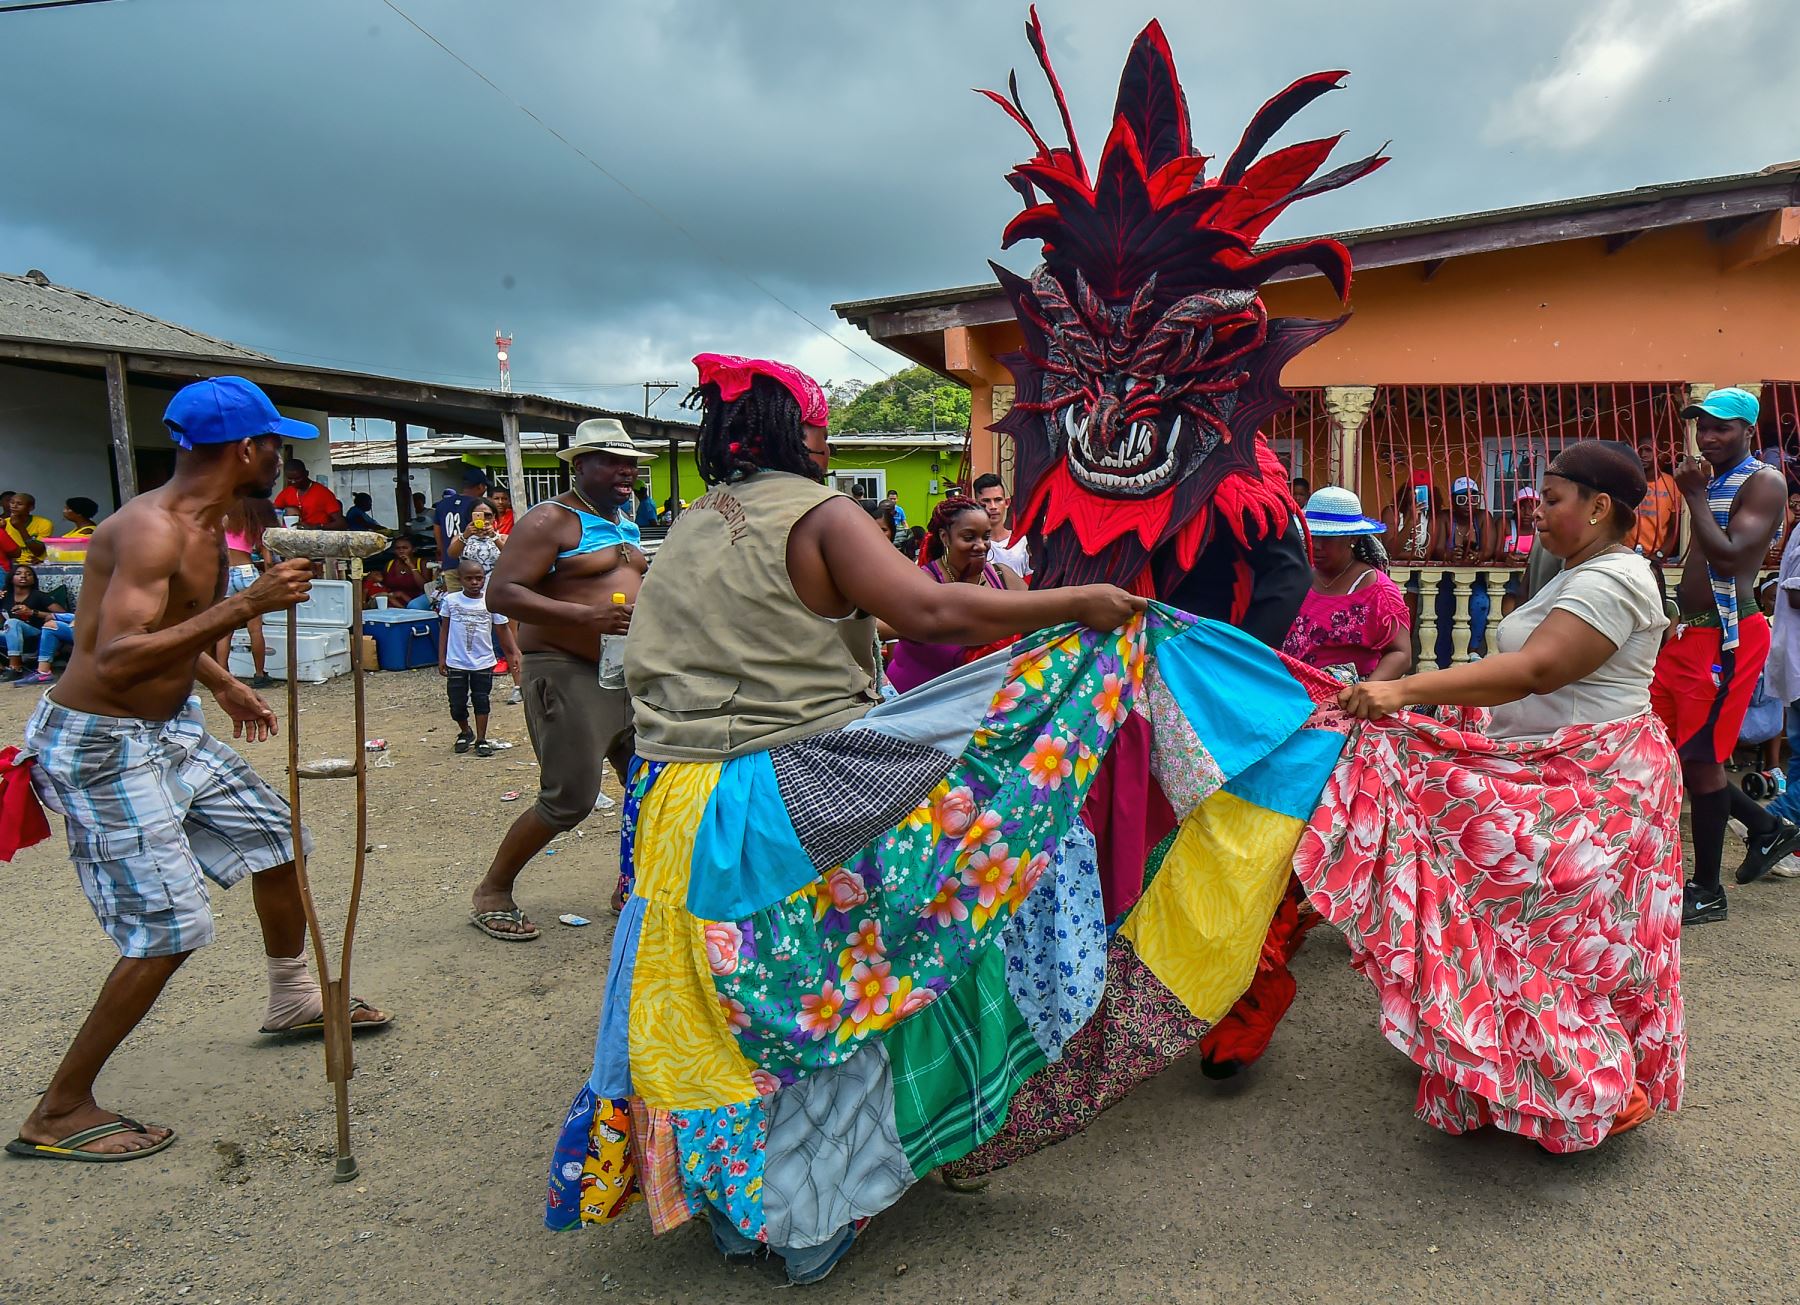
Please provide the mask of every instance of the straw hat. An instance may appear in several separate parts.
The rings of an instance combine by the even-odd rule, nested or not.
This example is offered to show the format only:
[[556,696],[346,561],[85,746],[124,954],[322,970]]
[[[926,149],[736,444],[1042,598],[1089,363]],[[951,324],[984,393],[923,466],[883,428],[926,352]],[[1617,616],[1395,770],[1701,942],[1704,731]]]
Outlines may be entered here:
[[572,463],[576,457],[586,453],[599,453],[641,463],[654,461],[656,454],[641,450],[635,445],[621,422],[613,418],[597,418],[583,421],[575,430],[569,448],[558,450],[557,455],[561,460]]
[[1365,516],[1359,499],[1355,493],[1342,487],[1326,486],[1314,491],[1305,503],[1304,516],[1309,532],[1316,537],[1340,537],[1382,534],[1385,530],[1383,523]]

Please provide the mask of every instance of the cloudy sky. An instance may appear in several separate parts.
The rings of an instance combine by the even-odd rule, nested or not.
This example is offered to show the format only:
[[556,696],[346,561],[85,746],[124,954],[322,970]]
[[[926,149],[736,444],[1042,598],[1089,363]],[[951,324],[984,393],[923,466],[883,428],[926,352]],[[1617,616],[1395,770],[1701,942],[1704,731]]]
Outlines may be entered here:
[[[1056,121],[1021,32],[1026,5],[1009,0],[505,0],[395,0],[401,9],[592,160],[585,160],[378,0],[119,0],[1,17],[0,271],[26,269],[289,359],[468,384],[491,383],[495,326],[514,332],[515,385],[608,406],[636,407],[645,378],[688,379],[687,358],[702,348],[787,356],[825,379],[873,378],[904,364],[836,320],[831,302],[981,281],[1017,200],[1000,177],[1028,152],[1022,133],[969,89],[1001,86],[1013,66],[1040,126]],[[1040,9],[1090,157],[1098,152],[1124,51],[1145,20],[1161,17],[1183,73],[1199,143],[1226,154],[1255,106],[1298,74],[1337,66],[1353,70],[1349,86],[1301,115],[1304,137],[1348,128],[1347,159],[1392,139],[1393,164],[1350,190],[1298,206],[1274,235],[1346,229],[1760,167],[1800,156],[1793,106],[1800,31],[1789,0],[1499,0],[1475,6],[1423,0],[1047,3]]]

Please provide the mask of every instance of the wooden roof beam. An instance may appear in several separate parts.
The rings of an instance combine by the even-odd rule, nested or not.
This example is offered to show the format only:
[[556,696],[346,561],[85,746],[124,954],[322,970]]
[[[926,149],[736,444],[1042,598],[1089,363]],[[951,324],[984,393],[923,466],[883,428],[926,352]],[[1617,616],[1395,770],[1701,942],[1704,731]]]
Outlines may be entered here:
[[1604,239],[1604,249],[1607,256],[1615,255],[1639,239],[1645,234],[1645,229],[1639,229],[1622,231],[1607,235]]
[[1727,238],[1723,243],[1721,259],[1723,271],[1731,272],[1754,266],[1800,245],[1800,208],[1789,207],[1761,215]]

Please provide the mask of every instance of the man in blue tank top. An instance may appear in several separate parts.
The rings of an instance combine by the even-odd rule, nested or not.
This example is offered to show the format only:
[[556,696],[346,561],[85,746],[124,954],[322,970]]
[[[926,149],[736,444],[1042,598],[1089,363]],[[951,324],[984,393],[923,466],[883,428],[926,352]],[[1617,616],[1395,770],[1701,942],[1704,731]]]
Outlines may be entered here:
[[528,731],[540,763],[540,795],[512,824],[471,898],[471,921],[486,934],[508,942],[537,939],[540,931],[513,900],[512,889],[524,866],[558,834],[578,825],[595,809],[605,760],[611,760],[623,783],[632,752],[630,702],[625,690],[602,688],[597,677],[601,636],[625,634],[646,566],[639,529],[627,511],[641,464],[655,456],[636,449],[620,421],[604,417],[583,422],[560,457],[571,464],[571,491],[539,504],[520,517],[494,571],[489,590],[489,608],[514,620],[523,663],[524,707]]

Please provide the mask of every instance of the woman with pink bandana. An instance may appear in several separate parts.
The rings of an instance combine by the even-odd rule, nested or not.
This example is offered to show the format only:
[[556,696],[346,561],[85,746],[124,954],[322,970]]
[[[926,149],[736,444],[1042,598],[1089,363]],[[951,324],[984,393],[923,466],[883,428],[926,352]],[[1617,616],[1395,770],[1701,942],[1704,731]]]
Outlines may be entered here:
[[[1559,575],[1499,624],[1497,653],[1476,663],[1350,687],[1339,700],[1347,715],[1369,722],[1351,742],[1296,853],[1295,870],[1315,907],[1346,934],[1354,964],[1379,990],[1382,1034],[1421,1068],[1417,1117],[1458,1135],[1489,1124],[1533,1139],[1552,1153],[1586,1149],[1681,1102],[1685,1045],[1679,970],[1682,871],[1680,765],[1648,697],[1651,677],[1667,624],[1657,584],[1645,559],[1620,546],[1647,488],[1639,460],[1623,445],[1589,441],[1567,447],[1549,467],[1534,517],[1538,540],[1565,564]],[[1490,709],[1486,723],[1460,712],[1444,723],[1403,711],[1414,706]]]
[[[968,933],[1001,927],[1043,874],[1077,809],[1070,763],[1060,753],[1025,770],[1012,755],[986,813],[951,784],[959,753],[994,745],[931,746],[865,719],[875,706],[875,617],[914,640],[975,646],[1068,622],[1108,632],[1128,625],[1145,603],[1103,584],[1036,593],[936,582],[906,561],[856,501],[825,486],[827,409],[820,387],[797,369],[764,359],[699,355],[697,464],[710,489],[676,520],[638,596],[625,655],[639,758],[624,813],[622,867],[630,891],[616,932],[593,1074],[570,1113],[553,1163],[548,1223],[606,1222],[642,1195],[658,1232],[703,1213],[721,1253],[746,1260],[773,1251],[791,1283],[818,1282],[838,1263],[868,1215],[893,1199],[892,1173],[871,1174],[843,1158],[864,1145],[857,1120],[826,1124],[805,1106],[887,1064],[872,1053],[848,1063],[850,1052],[933,1003],[973,961],[943,941],[909,955],[900,926],[923,913]],[[943,875],[929,856],[959,833],[975,840],[950,902],[892,904],[897,889],[870,848],[919,839],[927,899]],[[967,739],[996,694],[986,685],[938,721]],[[844,1207],[819,1208],[821,1187],[806,1176],[835,1160],[849,1164]],[[1033,804],[1020,795],[1053,780],[1060,790]],[[999,813],[1017,810],[1010,844],[999,835]]]

